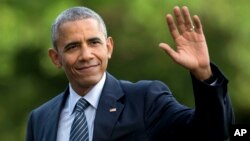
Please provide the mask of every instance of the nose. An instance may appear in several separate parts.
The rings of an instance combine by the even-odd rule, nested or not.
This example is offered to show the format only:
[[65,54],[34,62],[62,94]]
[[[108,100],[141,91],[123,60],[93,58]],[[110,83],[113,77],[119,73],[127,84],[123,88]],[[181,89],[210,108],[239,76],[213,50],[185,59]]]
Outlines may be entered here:
[[92,59],[93,57],[91,48],[87,46],[82,46],[80,50],[79,60],[83,60],[86,61]]

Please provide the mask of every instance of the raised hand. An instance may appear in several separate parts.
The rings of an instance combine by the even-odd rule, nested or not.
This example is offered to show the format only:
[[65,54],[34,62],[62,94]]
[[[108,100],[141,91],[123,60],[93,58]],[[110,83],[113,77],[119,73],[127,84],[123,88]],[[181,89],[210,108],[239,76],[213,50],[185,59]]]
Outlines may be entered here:
[[174,17],[170,14],[166,14],[166,19],[169,29],[169,30],[176,45],[176,49],[175,50],[171,48],[168,44],[164,43],[160,43],[159,46],[178,64],[189,70],[196,78],[200,80],[204,80],[210,77],[212,74],[210,66],[210,62],[208,50],[205,38],[200,20],[198,16],[196,15],[191,19],[189,11],[187,7],[185,6],[180,9],[180,8],[176,6],[173,10],[174,15],[176,20],[176,24],[174,21]]

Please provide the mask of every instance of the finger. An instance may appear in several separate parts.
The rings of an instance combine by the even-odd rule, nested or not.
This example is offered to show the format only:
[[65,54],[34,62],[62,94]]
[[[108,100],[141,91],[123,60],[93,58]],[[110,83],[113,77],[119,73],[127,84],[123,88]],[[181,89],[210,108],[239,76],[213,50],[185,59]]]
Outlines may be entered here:
[[193,16],[194,22],[194,24],[196,28],[196,32],[202,34],[203,32],[202,25],[200,20],[198,16],[196,15]]
[[183,6],[182,9],[183,16],[185,20],[185,24],[186,30],[189,30],[193,28],[193,26],[190,14],[188,8],[185,6]]
[[184,23],[185,23],[184,19],[183,18],[179,7],[178,6],[174,7],[174,10],[173,11],[176,18],[176,23],[177,21],[178,28],[180,32],[181,33],[185,32],[186,28]]
[[174,60],[177,60],[174,58],[177,58],[177,54],[178,55],[175,50],[172,49],[169,45],[164,43],[160,43],[159,46],[161,48]]
[[179,32],[174,22],[173,18],[169,13],[167,16],[166,14],[166,19],[168,26],[170,32],[173,38],[174,39],[175,39],[179,36]]

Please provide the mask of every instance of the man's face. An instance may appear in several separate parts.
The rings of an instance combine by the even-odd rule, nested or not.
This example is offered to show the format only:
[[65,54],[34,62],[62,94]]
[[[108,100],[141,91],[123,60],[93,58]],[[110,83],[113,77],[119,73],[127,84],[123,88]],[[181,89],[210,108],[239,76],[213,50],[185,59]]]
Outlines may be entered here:
[[78,94],[83,95],[91,89],[99,81],[106,70],[108,63],[108,59],[111,58],[113,47],[113,42],[111,37],[106,38],[101,30],[99,25],[97,21],[93,19],[89,18],[90,19],[86,19],[80,20],[67,22],[60,25],[59,30],[59,36],[57,42],[57,50],[53,49],[49,49],[49,54],[52,60],[57,67],[62,67],[64,70],[73,88]]

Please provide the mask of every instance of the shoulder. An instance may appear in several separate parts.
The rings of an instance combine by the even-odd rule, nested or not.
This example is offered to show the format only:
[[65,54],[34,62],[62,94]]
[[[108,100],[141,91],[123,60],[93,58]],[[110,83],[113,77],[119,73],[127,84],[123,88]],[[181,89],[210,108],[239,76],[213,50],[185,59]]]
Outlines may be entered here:
[[164,109],[165,106],[166,108],[166,105],[175,105],[173,104],[177,102],[176,101],[170,90],[167,85],[161,81],[157,80],[143,80],[136,82],[132,82],[121,80],[120,79],[120,84],[123,91],[125,95],[123,100],[130,104],[139,109],[143,107],[145,113],[154,113],[154,111],[159,111],[160,109]]
[[110,89],[110,88],[117,89],[121,89],[126,93],[136,93],[134,92],[141,93],[146,93],[148,91],[152,91],[156,90],[163,91],[170,91],[168,87],[164,82],[157,80],[140,80],[136,82],[132,82],[127,80],[119,80],[113,76],[111,74],[107,73],[106,87]]
[[62,93],[57,96],[53,98],[47,102],[30,112],[27,125],[27,133],[30,139],[30,137],[31,137],[33,141],[33,137],[37,137],[41,135],[43,132],[44,127],[49,125],[49,124],[55,120],[52,119],[56,119],[60,114],[60,109],[62,104],[64,100],[64,96],[67,96],[63,93]]
[[160,92],[161,93],[165,91],[165,92],[170,93],[170,91],[168,87],[164,82],[157,80],[141,80],[136,82],[132,82],[124,80],[120,80],[120,83],[123,90],[128,93],[143,93],[145,94],[150,93],[154,93],[156,94]]
[[59,101],[62,101],[63,97],[63,93],[60,93],[60,94],[46,102],[35,109],[33,110],[36,111],[48,111],[46,110],[50,109],[56,105],[57,105],[61,102]]
[[38,107],[31,111],[30,115],[32,115],[34,119],[35,118],[40,118],[40,119],[47,116],[47,114],[51,113],[49,112],[55,109],[56,108],[60,107],[61,104],[64,100],[65,92],[63,92],[61,93],[48,101]]
[[154,88],[152,89],[156,88],[161,89],[161,88],[168,89],[168,87],[164,82],[157,80],[142,80],[135,82],[133,82],[125,80],[120,80],[120,83],[122,87],[130,88],[135,89],[150,89]]

